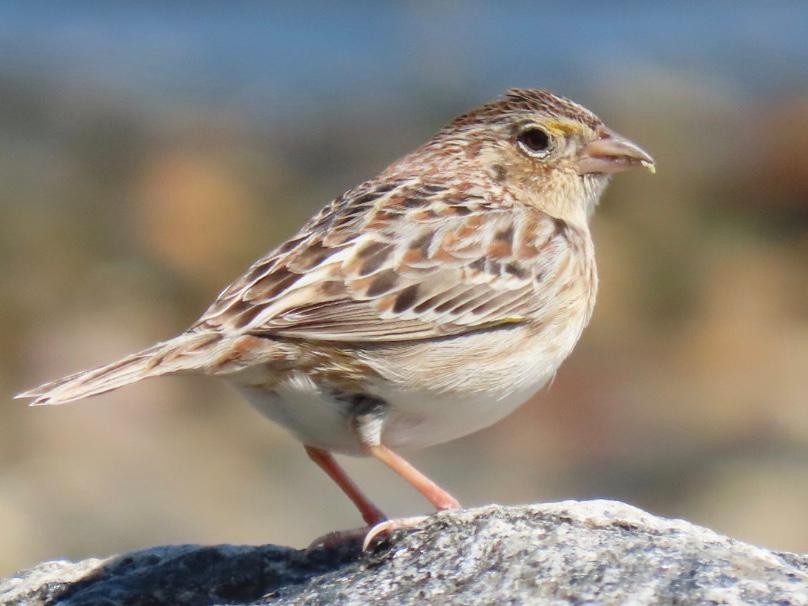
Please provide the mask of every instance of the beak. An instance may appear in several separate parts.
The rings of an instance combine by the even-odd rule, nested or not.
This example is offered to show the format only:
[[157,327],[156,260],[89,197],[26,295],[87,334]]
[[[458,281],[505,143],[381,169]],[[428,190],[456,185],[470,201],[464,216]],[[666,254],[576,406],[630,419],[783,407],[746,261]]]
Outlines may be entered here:
[[581,151],[576,167],[579,174],[599,173],[606,174],[621,172],[640,165],[653,173],[655,172],[655,164],[653,158],[646,152],[630,140],[606,128],[600,138],[587,144]]

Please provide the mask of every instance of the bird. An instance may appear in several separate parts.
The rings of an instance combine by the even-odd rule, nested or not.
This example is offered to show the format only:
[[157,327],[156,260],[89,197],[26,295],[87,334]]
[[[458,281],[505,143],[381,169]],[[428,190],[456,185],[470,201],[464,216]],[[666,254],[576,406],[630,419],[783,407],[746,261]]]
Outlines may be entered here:
[[384,171],[331,200],[293,236],[259,259],[222,291],[200,318],[182,333],[115,362],[68,376],[16,395],[36,405],[55,405],[101,394],[150,377],[180,374],[216,375],[235,386],[257,410],[299,439],[308,455],[354,503],[364,521],[365,548],[378,534],[415,524],[421,517],[390,519],[356,486],[334,455],[372,456],[412,485],[438,511],[460,508],[459,502],[399,454],[401,449],[425,448],[481,430],[514,411],[550,381],[578,341],[594,310],[598,281],[590,220],[612,175],[638,166],[655,172],[655,160],[637,144],[607,127],[594,113],[574,101],[542,89],[511,89],[496,99],[456,117],[415,150],[390,164]]

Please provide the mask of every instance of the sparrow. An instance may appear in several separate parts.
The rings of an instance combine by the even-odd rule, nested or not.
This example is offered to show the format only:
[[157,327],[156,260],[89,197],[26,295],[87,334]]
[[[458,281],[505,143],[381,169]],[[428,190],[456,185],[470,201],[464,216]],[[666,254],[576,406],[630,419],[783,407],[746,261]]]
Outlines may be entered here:
[[77,373],[17,395],[37,405],[55,405],[96,395],[148,378],[176,374],[203,374],[221,377],[236,387],[260,412],[288,430],[357,507],[368,529],[365,546],[379,533],[414,523],[418,518],[390,520],[368,499],[334,458],[334,453],[375,457],[418,490],[437,511],[458,508],[458,501],[403,458],[398,450],[427,447],[473,433],[505,417],[547,384],[573,349],[593,313],[598,281],[589,221],[612,175],[638,166],[654,171],[654,159],[637,145],[607,127],[596,115],[576,102],[541,89],[512,89],[500,98],[457,117],[419,147],[372,178],[334,198],[292,237],[259,259],[221,293],[198,321],[179,335],[107,365]]

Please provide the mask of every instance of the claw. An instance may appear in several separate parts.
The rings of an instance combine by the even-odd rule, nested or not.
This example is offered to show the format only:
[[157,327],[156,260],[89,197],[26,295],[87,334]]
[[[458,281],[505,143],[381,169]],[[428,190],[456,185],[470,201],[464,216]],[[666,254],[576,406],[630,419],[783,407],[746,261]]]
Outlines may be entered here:
[[377,524],[370,529],[365,536],[362,546],[362,551],[367,551],[372,542],[381,534],[389,533],[398,529],[411,528],[416,526],[429,517],[427,516],[417,516],[405,518],[390,519]]

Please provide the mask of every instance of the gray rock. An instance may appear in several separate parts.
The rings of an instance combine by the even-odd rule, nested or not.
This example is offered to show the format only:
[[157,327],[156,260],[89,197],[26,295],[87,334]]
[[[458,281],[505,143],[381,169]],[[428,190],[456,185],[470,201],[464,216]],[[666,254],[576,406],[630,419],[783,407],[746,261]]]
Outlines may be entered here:
[[808,605],[808,556],[777,553],[745,544],[683,521],[663,519],[623,504],[609,501],[571,502],[518,507],[493,506],[433,516],[414,529],[400,532],[363,554],[356,544],[307,552],[276,546],[180,546],[158,547],[105,559],[44,563],[0,582],[0,604],[81,606],[319,604],[631,604],[757,604]]

